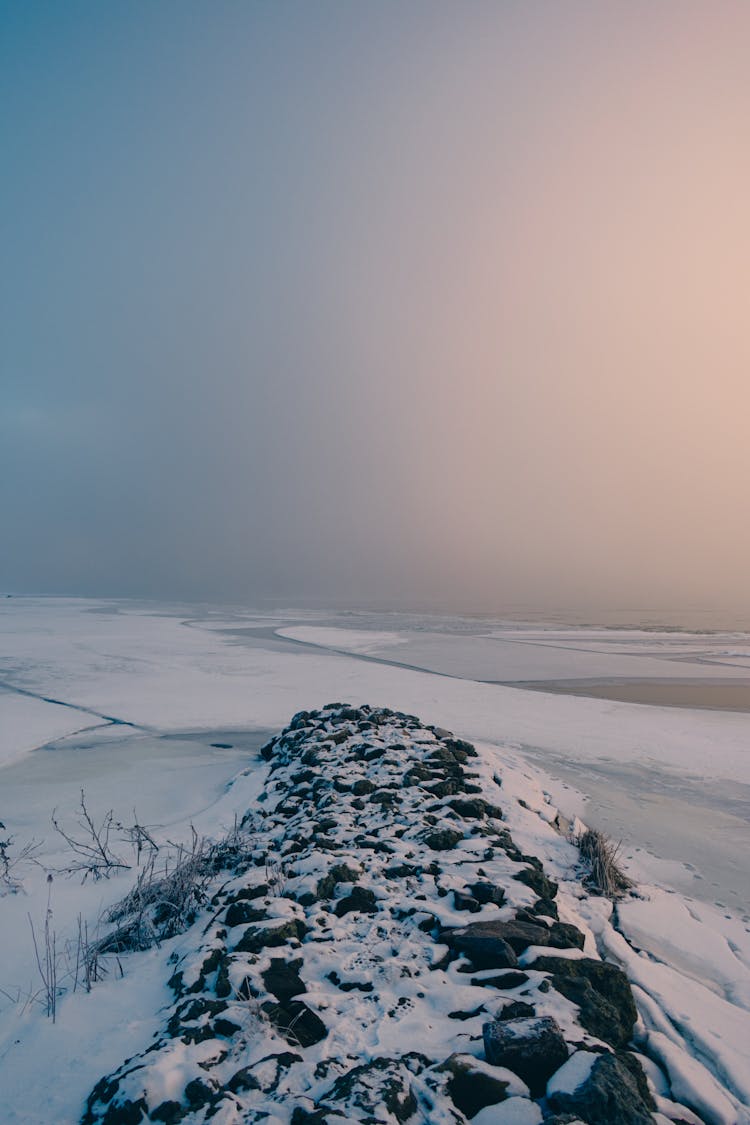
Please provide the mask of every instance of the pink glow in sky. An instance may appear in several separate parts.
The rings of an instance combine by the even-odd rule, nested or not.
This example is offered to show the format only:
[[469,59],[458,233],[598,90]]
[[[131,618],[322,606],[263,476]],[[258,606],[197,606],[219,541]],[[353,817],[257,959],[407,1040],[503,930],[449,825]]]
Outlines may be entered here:
[[0,464],[7,537],[0,563],[0,586],[63,592],[450,602],[456,606],[711,604],[747,609],[750,566],[750,5],[725,2],[591,3],[246,4],[4,5],[0,17],[0,120],[6,156],[0,213],[4,252]]

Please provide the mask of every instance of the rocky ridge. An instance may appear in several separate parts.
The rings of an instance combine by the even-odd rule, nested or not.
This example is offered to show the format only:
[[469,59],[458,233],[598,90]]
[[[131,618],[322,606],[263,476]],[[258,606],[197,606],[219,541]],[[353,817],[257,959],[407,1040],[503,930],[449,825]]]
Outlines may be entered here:
[[447,732],[388,709],[332,704],[316,712],[302,712],[261,751],[270,766],[265,791],[243,820],[236,853],[215,877],[210,900],[170,954],[169,985],[174,999],[153,1042],[96,1085],[88,1099],[81,1125],[137,1125],[140,1121],[338,1125],[342,1122],[527,1125],[585,1122],[589,1125],[632,1125],[700,1120],[687,1109],[660,1097],[658,1111],[632,1043],[637,1014],[629,982],[618,967],[600,959],[592,937],[537,858],[518,849],[505,823],[502,778],[477,773],[475,748]]

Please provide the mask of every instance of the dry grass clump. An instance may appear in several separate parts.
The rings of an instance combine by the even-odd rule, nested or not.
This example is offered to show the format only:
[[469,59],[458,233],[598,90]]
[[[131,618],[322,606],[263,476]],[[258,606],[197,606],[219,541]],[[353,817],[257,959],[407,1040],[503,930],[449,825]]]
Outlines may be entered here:
[[610,838],[600,831],[588,829],[577,838],[576,842],[586,869],[585,881],[589,887],[601,894],[614,900],[621,897],[634,887],[634,883],[625,873],[620,866],[618,860],[622,843],[615,844]]
[[[166,937],[178,932],[193,920],[195,911],[205,899],[207,885],[212,873],[209,858],[210,846],[194,832],[191,847],[180,849],[171,866],[167,860],[162,870],[157,871],[156,856],[152,855],[140,871],[136,882],[126,896],[107,911],[103,921],[112,923],[127,920],[126,927],[132,935],[144,929],[154,931],[145,946],[153,945],[155,936]],[[144,948],[143,942],[135,941],[120,948]],[[116,938],[113,933],[107,941]]]
[[102,920],[106,923],[119,923],[118,927],[95,943],[94,949],[97,955],[147,949],[185,930],[194,922],[199,910],[208,900],[210,883],[219,871],[236,869],[248,863],[252,850],[252,841],[235,824],[234,829],[218,842],[199,837],[193,828],[190,846],[180,846],[157,867],[157,857],[153,852],[139,872],[136,882],[126,896],[107,911]]
[[[254,837],[237,822],[219,841],[199,836],[192,824],[190,843],[157,843],[150,828],[139,823],[134,809],[134,823],[128,827],[115,820],[111,809],[98,823],[88,808],[82,789],[77,816],[78,827],[72,832],[60,824],[53,812],[52,823],[74,855],[60,871],[64,874],[81,874],[82,880],[107,878],[133,866],[111,850],[112,839],[130,843],[138,866],[137,880],[125,896],[102,914],[91,937],[86,921],[79,914],[77,937],[59,945],[53,923],[52,896],[53,875],[49,871],[47,906],[41,927],[29,916],[32,944],[41,986],[12,992],[0,989],[0,994],[15,1004],[42,1003],[54,1023],[58,997],[70,989],[90,988],[109,974],[113,961],[122,976],[121,953],[149,949],[186,930],[209,900],[213,883],[221,872],[238,872],[257,862]],[[40,845],[34,842],[18,852],[12,851],[14,841],[0,821],[0,896],[22,890],[22,883],[13,870],[24,860],[34,861]],[[281,863],[274,878],[281,880],[285,872]],[[102,924],[112,928],[102,936],[97,935]]]

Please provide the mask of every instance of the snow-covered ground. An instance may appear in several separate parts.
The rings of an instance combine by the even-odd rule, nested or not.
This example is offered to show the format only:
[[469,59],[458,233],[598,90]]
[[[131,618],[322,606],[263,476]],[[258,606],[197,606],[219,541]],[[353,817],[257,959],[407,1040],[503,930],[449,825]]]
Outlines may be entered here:
[[[750,642],[746,636],[579,629],[453,619],[171,607],[72,600],[12,598],[0,603],[0,815],[19,847],[33,838],[41,843],[37,857],[47,868],[64,865],[64,844],[49,824],[52,810],[70,827],[81,787],[97,817],[112,807],[116,820],[151,824],[160,839],[187,840],[191,819],[199,831],[216,833],[244,811],[263,781],[262,764],[231,786],[231,779],[251,763],[268,730],[279,730],[294,712],[338,699],[402,709],[478,743],[490,769],[494,756],[518,793],[538,814],[520,823],[521,845],[536,854],[548,847],[555,807],[623,837],[629,869],[641,883],[641,897],[620,908],[617,930],[608,925],[591,899],[589,923],[635,981],[654,1053],[687,1091],[702,1090],[704,1119],[731,1125],[750,1096],[750,878],[744,860],[750,846],[750,714],[645,706],[504,687],[497,682],[619,677],[641,680],[741,677],[750,666]],[[42,925],[50,886],[41,867],[28,863],[17,872],[25,892],[0,898],[3,946],[0,974],[0,1086],[13,1121],[73,1123],[93,1082],[122,1059],[137,1024],[140,1037],[162,1000],[149,992],[149,974],[101,984],[96,1016],[86,995],[64,997],[53,1028],[33,998],[39,987],[27,915]],[[58,941],[73,937],[79,912],[93,924],[105,906],[124,894],[131,871],[110,880],[84,884],[56,874],[50,890]]]

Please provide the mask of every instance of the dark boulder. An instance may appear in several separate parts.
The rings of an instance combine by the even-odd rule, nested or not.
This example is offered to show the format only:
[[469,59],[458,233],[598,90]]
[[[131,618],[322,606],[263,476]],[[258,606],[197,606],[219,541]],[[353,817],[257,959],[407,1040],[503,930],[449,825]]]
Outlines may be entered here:
[[575,926],[571,924],[555,921],[549,928],[549,946],[553,948],[574,948],[583,949],[585,942],[585,935]]
[[472,798],[457,798],[449,802],[449,807],[461,817],[465,819],[481,819],[488,816],[497,819],[502,819],[502,810],[479,797]]
[[540,898],[529,909],[530,915],[542,915],[555,919],[559,918],[557,906],[552,899]]
[[327,899],[333,896],[335,889],[338,884],[343,882],[356,883],[359,878],[359,873],[344,863],[340,863],[333,866],[323,878],[319,879],[316,888],[316,894],[319,899]]
[[[590,1052],[579,1051],[574,1055],[558,1076],[553,1076],[549,1083],[548,1101],[551,1108],[562,1113],[573,1113],[590,1125],[652,1125],[653,1119],[651,1111],[655,1108],[641,1071],[640,1081],[629,1062],[625,1064],[624,1057],[606,1054],[585,1058]],[[581,1067],[582,1081],[576,1086],[576,1065],[581,1058],[585,1065]],[[638,1067],[637,1059],[627,1056]],[[566,1068],[572,1070],[571,1076],[565,1073]],[[586,1066],[592,1063],[590,1070],[586,1074]]]
[[568,1060],[568,1049],[558,1024],[552,1017],[520,1018],[506,1021],[498,1020],[486,1023],[483,1027],[484,1044],[487,1061],[494,1065],[505,1067],[519,1076],[528,1086],[533,1096],[538,1097],[544,1093],[548,1079]]
[[508,943],[517,955],[532,945],[539,946],[545,946],[549,944],[549,930],[543,925],[512,920],[507,922],[497,921],[492,921],[488,923],[476,923],[477,927],[483,925],[491,928],[494,933]]
[[509,1082],[488,1073],[476,1066],[476,1061],[472,1056],[455,1054],[449,1057],[436,1071],[448,1073],[446,1089],[456,1108],[469,1119],[477,1115],[480,1111],[488,1106],[498,1104],[506,1099]]
[[482,905],[493,903],[501,907],[505,900],[505,893],[504,889],[486,881],[479,881],[470,885],[466,888],[469,894],[474,898]]
[[441,939],[454,951],[466,955],[477,969],[494,968],[516,968],[518,964],[517,956],[513,948],[497,928],[502,923],[482,922],[463,927],[444,931]]
[[266,911],[253,908],[248,902],[237,902],[230,905],[226,911],[225,920],[226,925],[230,928],[241,924],[263,921],[267,916]]
[[476,913],[480,911],[481,907],[476,898],[464,892],[454,890],[453,894],[454,908],[458,911],[467,911],[471,913]]
[[441,829],[428,834],[425,838],[425,843],[434,850],[452,850],[463,838],[463,833],[452,829]]
[[302,959],[287,961],[282,958],[272,958],[269,968],[261,974],[266,990],[273,995],[282,1003],[306,991],[306,987],[298,972],[303,963]]
[[280,946],[291,940],[301,940],[306,932],[306,925],[297,919],[284,922],[277,926],[260,927],[256,926],[249,926],[244,932],[241,939],[234,947],[236,952],[259,953],[263,948]]
[[375,894],[371,890],[355,885],[349,895],[337,902],[335,912],[338,917],[342,917],[351,912],[357,911],[361,913],[375,914],[378,908]]
[[533,866],[524,868],[513,876],[516,880],[521,882],[533,889],[540,898],[552,900],[556,897],[558,888],[557,883],[547,877],[543,871]]
[[581,948],[584,936],[574,927],[555,923],[552,928],[542,924],[515,920],[508,921],[492,920],[473,923],[465,927],[444,931],[443,939],[452,949],[466,954],[477,968],[498,968],[515,967],[518,961],[507,958],[507,947],[517,956],[530,946],[552,946],[556,948]]
[[470,985],[477,987],[489,987],[504,990],[511,990],[519,987],[527,983],[529,979],[528,975],[524,972],[519,970],[511,970],[493,977],[483,978],[471,978]]
[[535,959],[533,969],[550,972],[552,984],[555,989],[580,1008],[579,1018],[583,1027],[593,1035],[616,1047],[623,1047],[630,1041],[637,1014],[630,984],[621,969],[611,963],[585,958],[572,960],[546,956]]
[[340,1115],[346,1122],[361,1121],[405,1123],[417,1113],[418,1105],[412,1087],[412,1078],[428,1061],[421,1056],[408,1054],[399,1059],[376,1058],[341,1075],[314,1111],[322,1116],[296,1117],[297,1121],[323,1122]]
[[262,1007],[270,1021],[290,1044],[304,1048],[319,1042],[328,1035],[328,1030],[322,1020],[303,1003],[294,999],[282,1004],[265,1003]]

